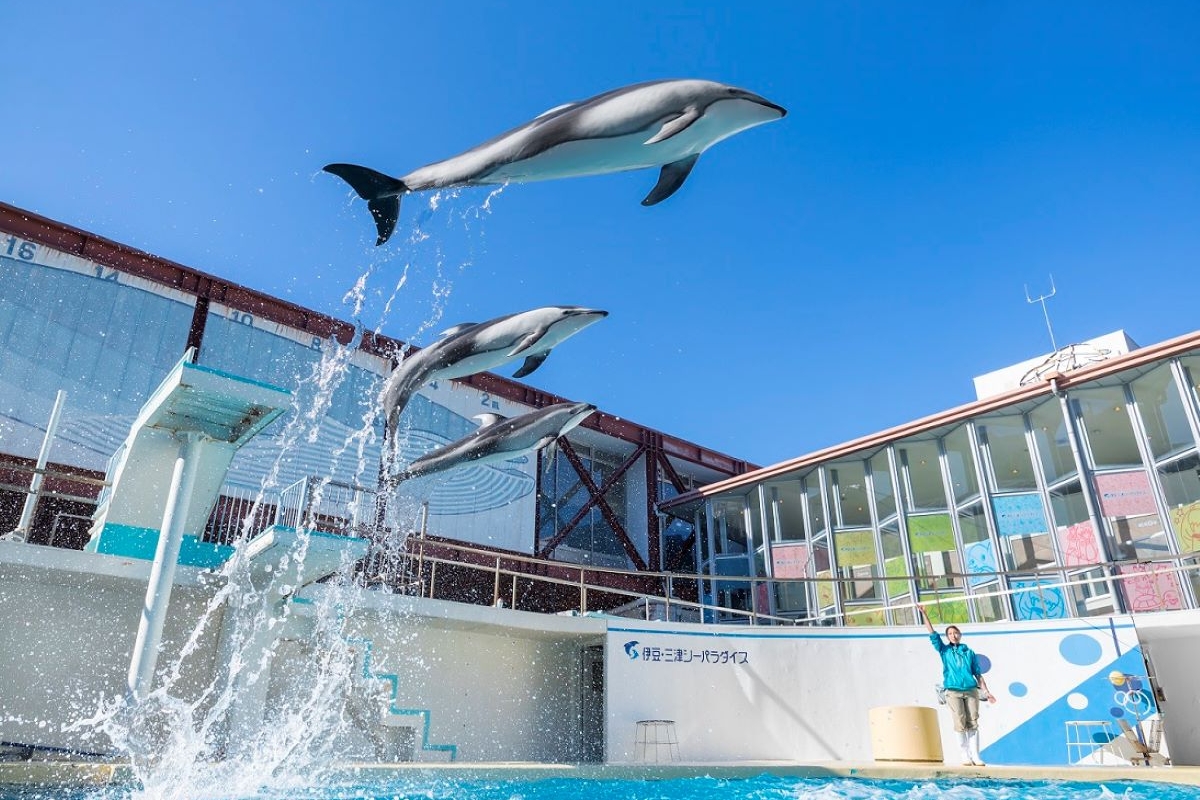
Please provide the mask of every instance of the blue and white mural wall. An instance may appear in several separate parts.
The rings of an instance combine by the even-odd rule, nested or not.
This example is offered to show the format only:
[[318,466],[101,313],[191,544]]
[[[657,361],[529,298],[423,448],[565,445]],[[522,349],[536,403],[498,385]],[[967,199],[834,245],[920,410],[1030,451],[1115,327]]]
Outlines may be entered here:
[[[762,759],[809,760],[871,760],[868,714],[872,707],[902,705],[936,706],[935,684],[940,681],[940,661],[925,632],[911,629],[886,632],[743,628],[727,631],[680,623],[628,623],[612,620],[607,637],[608,753],[610,761],[631,761],[637,719],[674,719],[683,761]],[[1129,617],[964,626],[964,641],[977,652],[998,702],[981,708],[982,756],[991,764],[1061,764],[1098,761],[1125,719],[1132,727],[1158,713],[1131,619]],[[1067,749],[1068,722],[1103,721],[1083,748]],[[959,749],[948,713],[939,707],[939,725],[945,758],[956,762]]]

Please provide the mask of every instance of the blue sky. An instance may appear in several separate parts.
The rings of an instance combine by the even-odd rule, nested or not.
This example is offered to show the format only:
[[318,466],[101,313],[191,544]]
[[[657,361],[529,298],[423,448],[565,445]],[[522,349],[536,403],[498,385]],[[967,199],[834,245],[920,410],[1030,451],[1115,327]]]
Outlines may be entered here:
[[[1200,4],[1182,2],[682,3],[443,2],[16,3],[5,6],[0,199],[268,293],[423,344],[444,327],[547,304],[580,304],[608,309],[611,317],[560,347],[528,383],[749,461],[770,464],[971,401],[972,377],[1050,350],[1041,309],[1024,298],[1058,288],[1049,308],[1059,346],[1123,328],[1142,345],[1196,330],[1200,229]],[[741,134],[709,150],[678,194],[653,209],[639,205],[657,178],[652,171],[506,187],[494,198],[480,188],[431,203],[428,194],[406,197],[396,237],[378,250],[366,208],[321,166],[347,160],[397,175],[462,151],[551,107],[630,83],[665,77],[703,77],[743,86],[789,108],[788,118]]]

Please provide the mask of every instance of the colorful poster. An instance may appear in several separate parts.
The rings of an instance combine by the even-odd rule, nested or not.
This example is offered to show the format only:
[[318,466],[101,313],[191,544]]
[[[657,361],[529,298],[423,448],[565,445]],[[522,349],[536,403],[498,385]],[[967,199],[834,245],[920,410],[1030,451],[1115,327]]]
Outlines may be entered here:
[[[829,608],[835,605],[835,601],[834,582],[830,580],[821,580],[816,583],[816,592],[818,608],[823,609]],[[833,576],[827,571],[817,572],[816,578],[830,578]]]
[[1149,564],[1120,565],[1117,570],[1119,575],[1124,576],[1119,581],[1122,593],[1129,610],[1135,612],[1183,609],[1181,585],[1177,574],[1169,571],[1170,567],[1158,566]]
[[999,571],[995,551],[991,541],[981,541],[964,546],[964,552],[967,573],[973,576],[969,580],[969,585],[976,586],[997,580],[996,574],[980,574],[984,573],[995,573]]
[[841,531],[835,532],[834,537],[838,567],[843,568],[857,566],[872,565],[876,563],[876,556],[873,532],[868,530]]
[[1095,564],[1102,560],[1098,541],[1090,520],[1077,523],[1070,526],[1061,526],[1056,529],[1056,533],[1063,560],[1063,565],[1068,567]]
[[1156,508],[1147,477],[1142,470],[1126,472],[1101,474],[1095,476],[1095,485],[1102,514],[1107,517],[1128,516],[1155,513]]
[[992,502],[998,533],[1002,536],[1017,536],[1047,533],[1048,529],[1044,507],[1041,496],[1034,493],[1000,496],[993,498]]
[[1180,553],[1190,553],[1200,549],[1200,501],[1170,509],[1170,519],[1176,535]]
[[937,625],[964,623],[969,621],[969,615],[965,598],[961,595],[937,595],[923,597],[922,602],[932,624]]
[[900,597],[909,593],[909,581],[905,579],[909,572],[903,556],[884,559],[884,574],[889,577],[893,577],[901,579],[886,581],[886,590],[889,597],[894,598]]
[[936,514],[906,517],[910,546],[913,553],[937,552],[952,551],[956,549],[954,541],[951,520],[949,514]]
[[1010,580],[1010,587],[1016,591],[1011,596],[1016,619],[1025,620],[1064,619],[1068,617],[1067,608],[1062,589],[1044,581],[1032,580]]
[[773,543],[771,547],[773,576],[777,578],[803,578],[809,576],[808,567],[808,543]]
[[883,626],[887,624],[884,608],[874,606],[851,606],[845,610],[845,624],[850,627],[860,627]]

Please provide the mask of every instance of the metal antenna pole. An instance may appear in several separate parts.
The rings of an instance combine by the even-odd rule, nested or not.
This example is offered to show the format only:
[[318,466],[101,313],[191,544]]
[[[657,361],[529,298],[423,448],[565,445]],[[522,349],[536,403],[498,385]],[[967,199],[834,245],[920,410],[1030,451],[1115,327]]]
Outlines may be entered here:
[[1027,285],[1025,285],[1025,290],[1027,302],[1031,304],[1036,303],[1040,303],[1042,307],[1047,329],[1050,337],[1053,353],[1058,351],[1050,320],[1046,306],[1046,300],[1054,296],[1056,292],[1052,274],[1050,275],[1051,289],[1050,294],[1044,294],[1035,299],[1030,297]]

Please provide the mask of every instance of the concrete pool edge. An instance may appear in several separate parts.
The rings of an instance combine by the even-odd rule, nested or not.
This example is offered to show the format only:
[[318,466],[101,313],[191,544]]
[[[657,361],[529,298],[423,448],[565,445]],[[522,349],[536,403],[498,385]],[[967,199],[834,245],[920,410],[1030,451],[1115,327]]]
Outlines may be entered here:
[[[557,778],[659,780],[704,776],[729,779],[750,778],[766,774],[781,777],[891,779],[907,780],[954,781],[976,779],[1064,781],[1096,783],[1121,782],[1165,783],[1186,786],[1200,786],[1200,767],[1012,766],[965,767],[947,764],[884,762],[844,762],[810,763],[766,761],[729,763],[596,764],[481,763],[460,764],[408,763],[353,763],[334,766],[323,776],[326,783],[340,783],[387,779],[404,775],[464,779],[532,780]],[[0,786],[85,787],[130,783],[136,780],[131,766],[124,763],[30,761],[22,762],[0,762]]]

